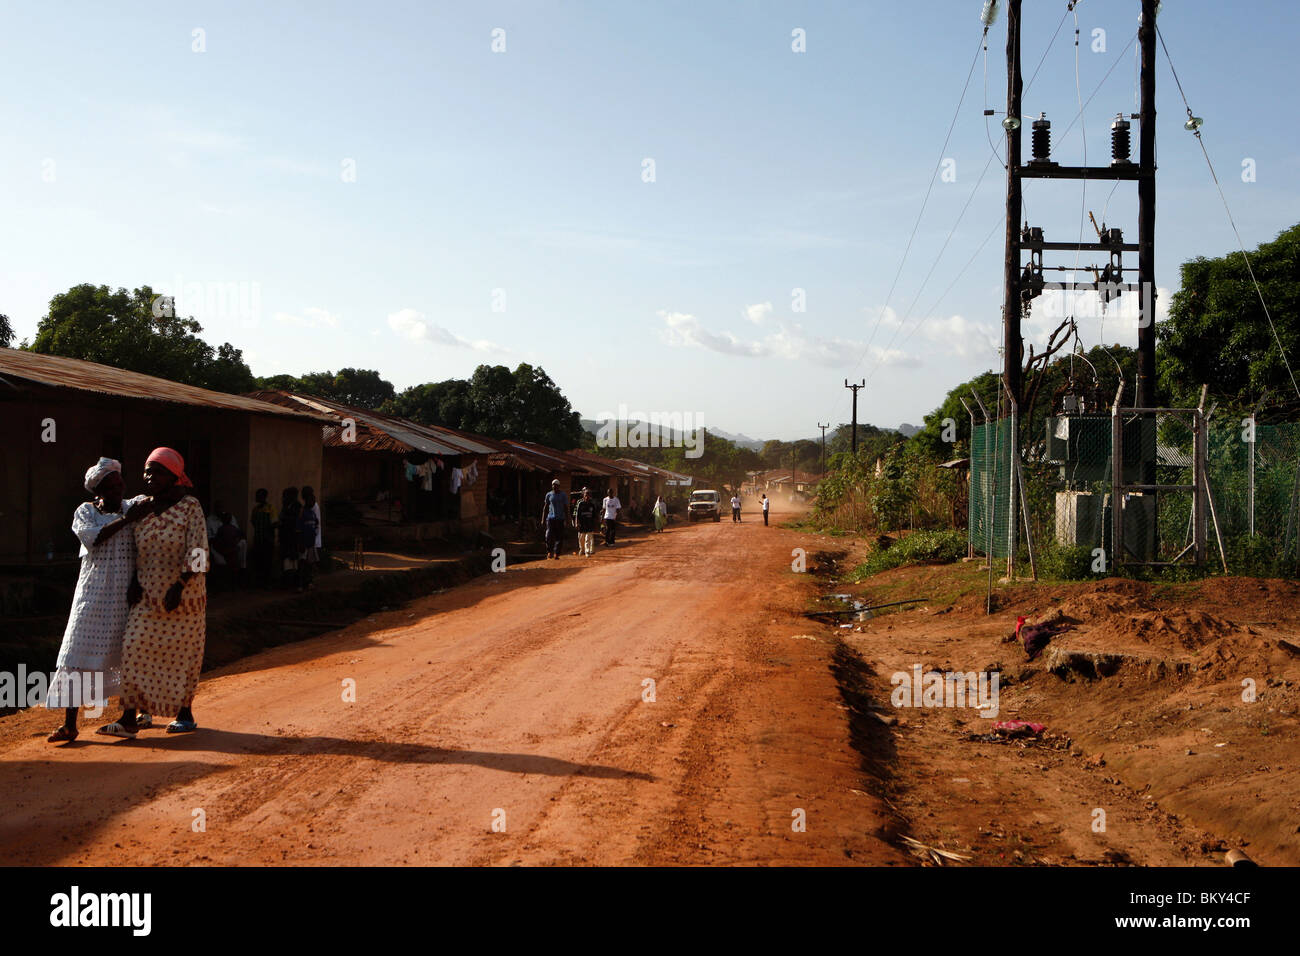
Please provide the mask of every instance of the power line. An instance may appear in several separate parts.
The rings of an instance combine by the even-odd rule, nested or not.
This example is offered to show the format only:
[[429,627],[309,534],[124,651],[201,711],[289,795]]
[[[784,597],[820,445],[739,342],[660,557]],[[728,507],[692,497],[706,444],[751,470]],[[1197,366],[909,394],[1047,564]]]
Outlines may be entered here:
[[[912,313],[915,305],[942,258],[952,238],[974,199],[996,155],[991,153],[980,176],[953,224],[914,298],[901,319],[897,328],[867,376],[872,378],[883,364],[884,356],[892,346]],[[923,321],[924,315],[917,322]]]
[[1063,139],[1073,128],[1074,124],[1080,120],[1086,107],[1090,104],[1124,56],[1127,52],[1128,48],[1136,42],[1137,38],[1136,32],[1117,57],[1078,112],[1067,128],[1061,135]]
[[[939,306],[978,257],[980,253],[1000,227],[1004,226],[1004,218],[1000,215],[995,221],[992,227],[970,258],[928,310],[923,314],[932,316]],[[917,322],[899,344],[900,348],[905,345],[921,326],[922,322]]]
[[1193,114],[1159,27],[1156,24],[1156,33],[1171,69],[1178,89],[1185,106],[1188,118],[1187,128],[1193,132],[1201,149],[1242,254],[1250,277],[1277,345],[1286,370],[1298,397],[1300,397],[1300,386],[1297,381],[1256,277],[1243,241],[1205,145],[1197,119]]
[[[890,340],[885,346],[868,374],[868,378],[873,377],[883,364],[885,357],[902,330],[915,305],[937,267],[953,236],[980,187],[994,158],[998,159],[1001,164],[1005,167],[1004,163],[988,133],[987,111],[988,107],[987,82],[987,37],[988,27],[984,28],[980,45],[984,53],[984,98],[986,137],[989,141],[991,153],[989,159],[986,163],[975,186],[950,229],[934,261],[925,276],[912,302],[900,320],[899,324]],[[1029,81],[1025,86],[1026,90],[1031,86],[1052,48],[1066,19],[1074,9],[1078,0],[1069,0],[1065,11],[1062,16]],[[882,310],[863,355],[855,366],[860,365],[874,341],[880,323],[884,315],[884,310]],[[886,311],[898,279],[897,273],[886,304]],[[949,129],[949,138],[956,121],[955,114]],[[977,250],[976,255],[988,241],[987,237]],[[932,176],[930,187],[933,187],[934,177]],[[915,225],[912,233],[914,238],[916,229]],[[929,194],[927,190],[926,201],[928,202]],[[910,332],[906,338],[910,339],[912,333]],[[965,90],[963,90],[962,99],[964,100]],[[912,244],[909,238],[908,249]],[[902,262],[898,273],[901,274]],[[948,143],[945,139],[945,151]],[[977,50],[977,59],[980,54]],[[966,83],[969,84],[969,75]],[[1077,25],[1077,13],[1075,17]],[[918,216],[917,226],[920,220]],[[972,62],[972,73],[974,65]],[[951,283],[949,289],[953,288]],[[944,296],[948,293],[946,289]]]
[[975,65],[979,60],[979,51],[984,45],[984,39],[989,33],[986,25],[975,49],[975,56],[971,58],[971,65],[966,74],[966,83],[962,87],[962,94],[957,99],[957,109],[954,109],[952,121],[948,125],[948,132],[939,151],[939,160],[935,165],[935,170],[930,177],[930,186],[926,186],[926,196],[920,204],[920,210],[917,214],[917,221],[914,222],[900,261],[885,299],[885,303],[876,319],[866,346],[852,367],[856,368],[862,364],[876,339],[876,334],[880,329],[880,321],[888,311],[904,267],[907,262],[907,255],[911,250],[911,245],[915,240],[922,218],[926,213],[926,208],[930,202],[930,196],[935,186],[935,179],[939,177],[939,170],[944,164],[944,157],[948,149],[949,140],[953,138],[953,130],[957,125],[957,117],[961,116],[962,105],[966,100],[966,91],[970,89],[971,79],[975,74]]

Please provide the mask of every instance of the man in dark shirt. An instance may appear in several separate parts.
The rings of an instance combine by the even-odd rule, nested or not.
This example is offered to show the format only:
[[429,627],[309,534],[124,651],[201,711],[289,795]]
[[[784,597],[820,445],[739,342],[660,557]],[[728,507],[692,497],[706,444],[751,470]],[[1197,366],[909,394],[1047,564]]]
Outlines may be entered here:
[[577,503],[575,510],[575,518],[579,539],[579,550],[582,555],[586,556],[594,553],[594,540],[599,521],[599,514],[600,508],[597,502],[593,499],[589,488],[583,487],[582,496]]
[[568,496],[560,488],[560,481],[556,478],[552,482],[552,489],[545,497],[542,519],[545,530],[547,550],[547,558],[559,559],[568,512]]

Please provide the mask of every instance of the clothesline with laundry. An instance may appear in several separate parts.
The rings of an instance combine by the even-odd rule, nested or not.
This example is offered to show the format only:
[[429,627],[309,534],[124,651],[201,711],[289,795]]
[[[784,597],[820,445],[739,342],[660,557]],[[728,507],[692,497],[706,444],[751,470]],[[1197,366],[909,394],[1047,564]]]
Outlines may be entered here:
[[[411,482],[418,481],[423,491],[433,491],[433,479],[436,473],[448,467],[441,457],[431,456],[421,463],[415,463],[408,459],[404,462],[406,481]],[[479,474],[477,461],[472,461],[467,468],[453,467],[449,468],[448,485],[451,494],[459,493],[461,487],[470,487],[478,480]]]

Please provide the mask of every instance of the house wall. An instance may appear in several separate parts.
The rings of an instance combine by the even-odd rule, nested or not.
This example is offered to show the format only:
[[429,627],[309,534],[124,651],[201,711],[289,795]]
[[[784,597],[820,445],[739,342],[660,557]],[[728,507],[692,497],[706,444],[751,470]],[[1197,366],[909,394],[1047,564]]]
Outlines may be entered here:
[[462,485],[459,495],[460,499],[460,517],[467,534],[481,530],[486,531],[488,527],[487,497],[489,482],[489,469],[485,457],[466,455],[461,457],[461,469],[467,469],[476,462],[478,477],[474,484],[467,487]]
[[323,465],[322,429],[318,423],[262,416],[249,416],[248,421],[247,462],[242,485],[226,500],[229,508],[233,501],[242,502],[242,514],[235,515],[242,529],[249,530],[248,517],[255,503],[255,496],[257,488],[267,488],[269,502],[278,510],[283,488],[310,486],[316,491],[318,501],[323,501],[328,493]]
[[[388,490],[397,500],[403,500],[406,490],[401,455],[389,452],[354,450],[331,446],[323,448],[321,486],[317,493],[320,500],[373,501],[380,490]],[[319,447],[321,439],[318,433],[316,441]]]
[[[320,484],[321,437],[319,424],[245,413],[96,395],[61,389],[34,387],[28,392],[0,394],[0,564],[35,565],[76,561],[79,545],[69,526],[74,509],[91,497],[82,484],[86,469],[102,455],[122,460],[128,496],[144,493],[142,474],[146,457],[157,446],[173,447],[185,458],[187,472],[206,511],[220,499],[246,530],[256,487],[273,488],[273,502],[278,502],[278,490],[287,485]],[[53,441],[42,442],[43,420],[53,420]]]

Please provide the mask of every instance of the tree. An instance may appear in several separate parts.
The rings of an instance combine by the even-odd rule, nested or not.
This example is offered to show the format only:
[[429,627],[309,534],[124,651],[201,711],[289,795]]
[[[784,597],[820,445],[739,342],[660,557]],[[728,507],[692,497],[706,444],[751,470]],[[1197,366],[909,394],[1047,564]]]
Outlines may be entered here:
[[504,366],[479,365],[469,380],[452,379],[437,383],[427,383],[406,389],[383,404],[384,412],[426,424],[441,425],[478,433],[489,437],[527,440],[564,450],[581,447],[585,439],[579,416],[556,384],[543,369],[522,363],[513,371]]
[[1300,378],[1300,223],[1282,232],[1274,241],[1263,243],[1248,255],[1277,333],[1275,337],[1241,252],[1210,259],[1199,257],[1182,264],[1180,289],[1172,297],[1168,319],[1158,325],[1157,379],[1163,405],[1196,405],[1201,385],[1208,384],[1213,398],[1236,407],[1252,406],[1268,391],[1277,398],[1296,395],[1278,347],[1279,338],[1294,371]]
[[377,370],[344,368],[337,373],[330,371],[309,373],[300,377],[283,374],[257,379],[257,388],[269,390],[285,390],[330,400],[355,407],[376,410],[386,402],[395,398],[395,389],[391,382],[385,381]]
[[0,314],[0,348],[5,348],[9,347],[14,335],[13,328],[7,315]]
[[217,391],[240,393],[252,389],[255,381],[239,350],[226,342],[216,348],[199,338],[202,328],[195,319],[171,315],[148,285],[128,293],[123,287],[114,292],[106,285],[81,284],[54,296],[30,347],[35,352],[85,360]]

